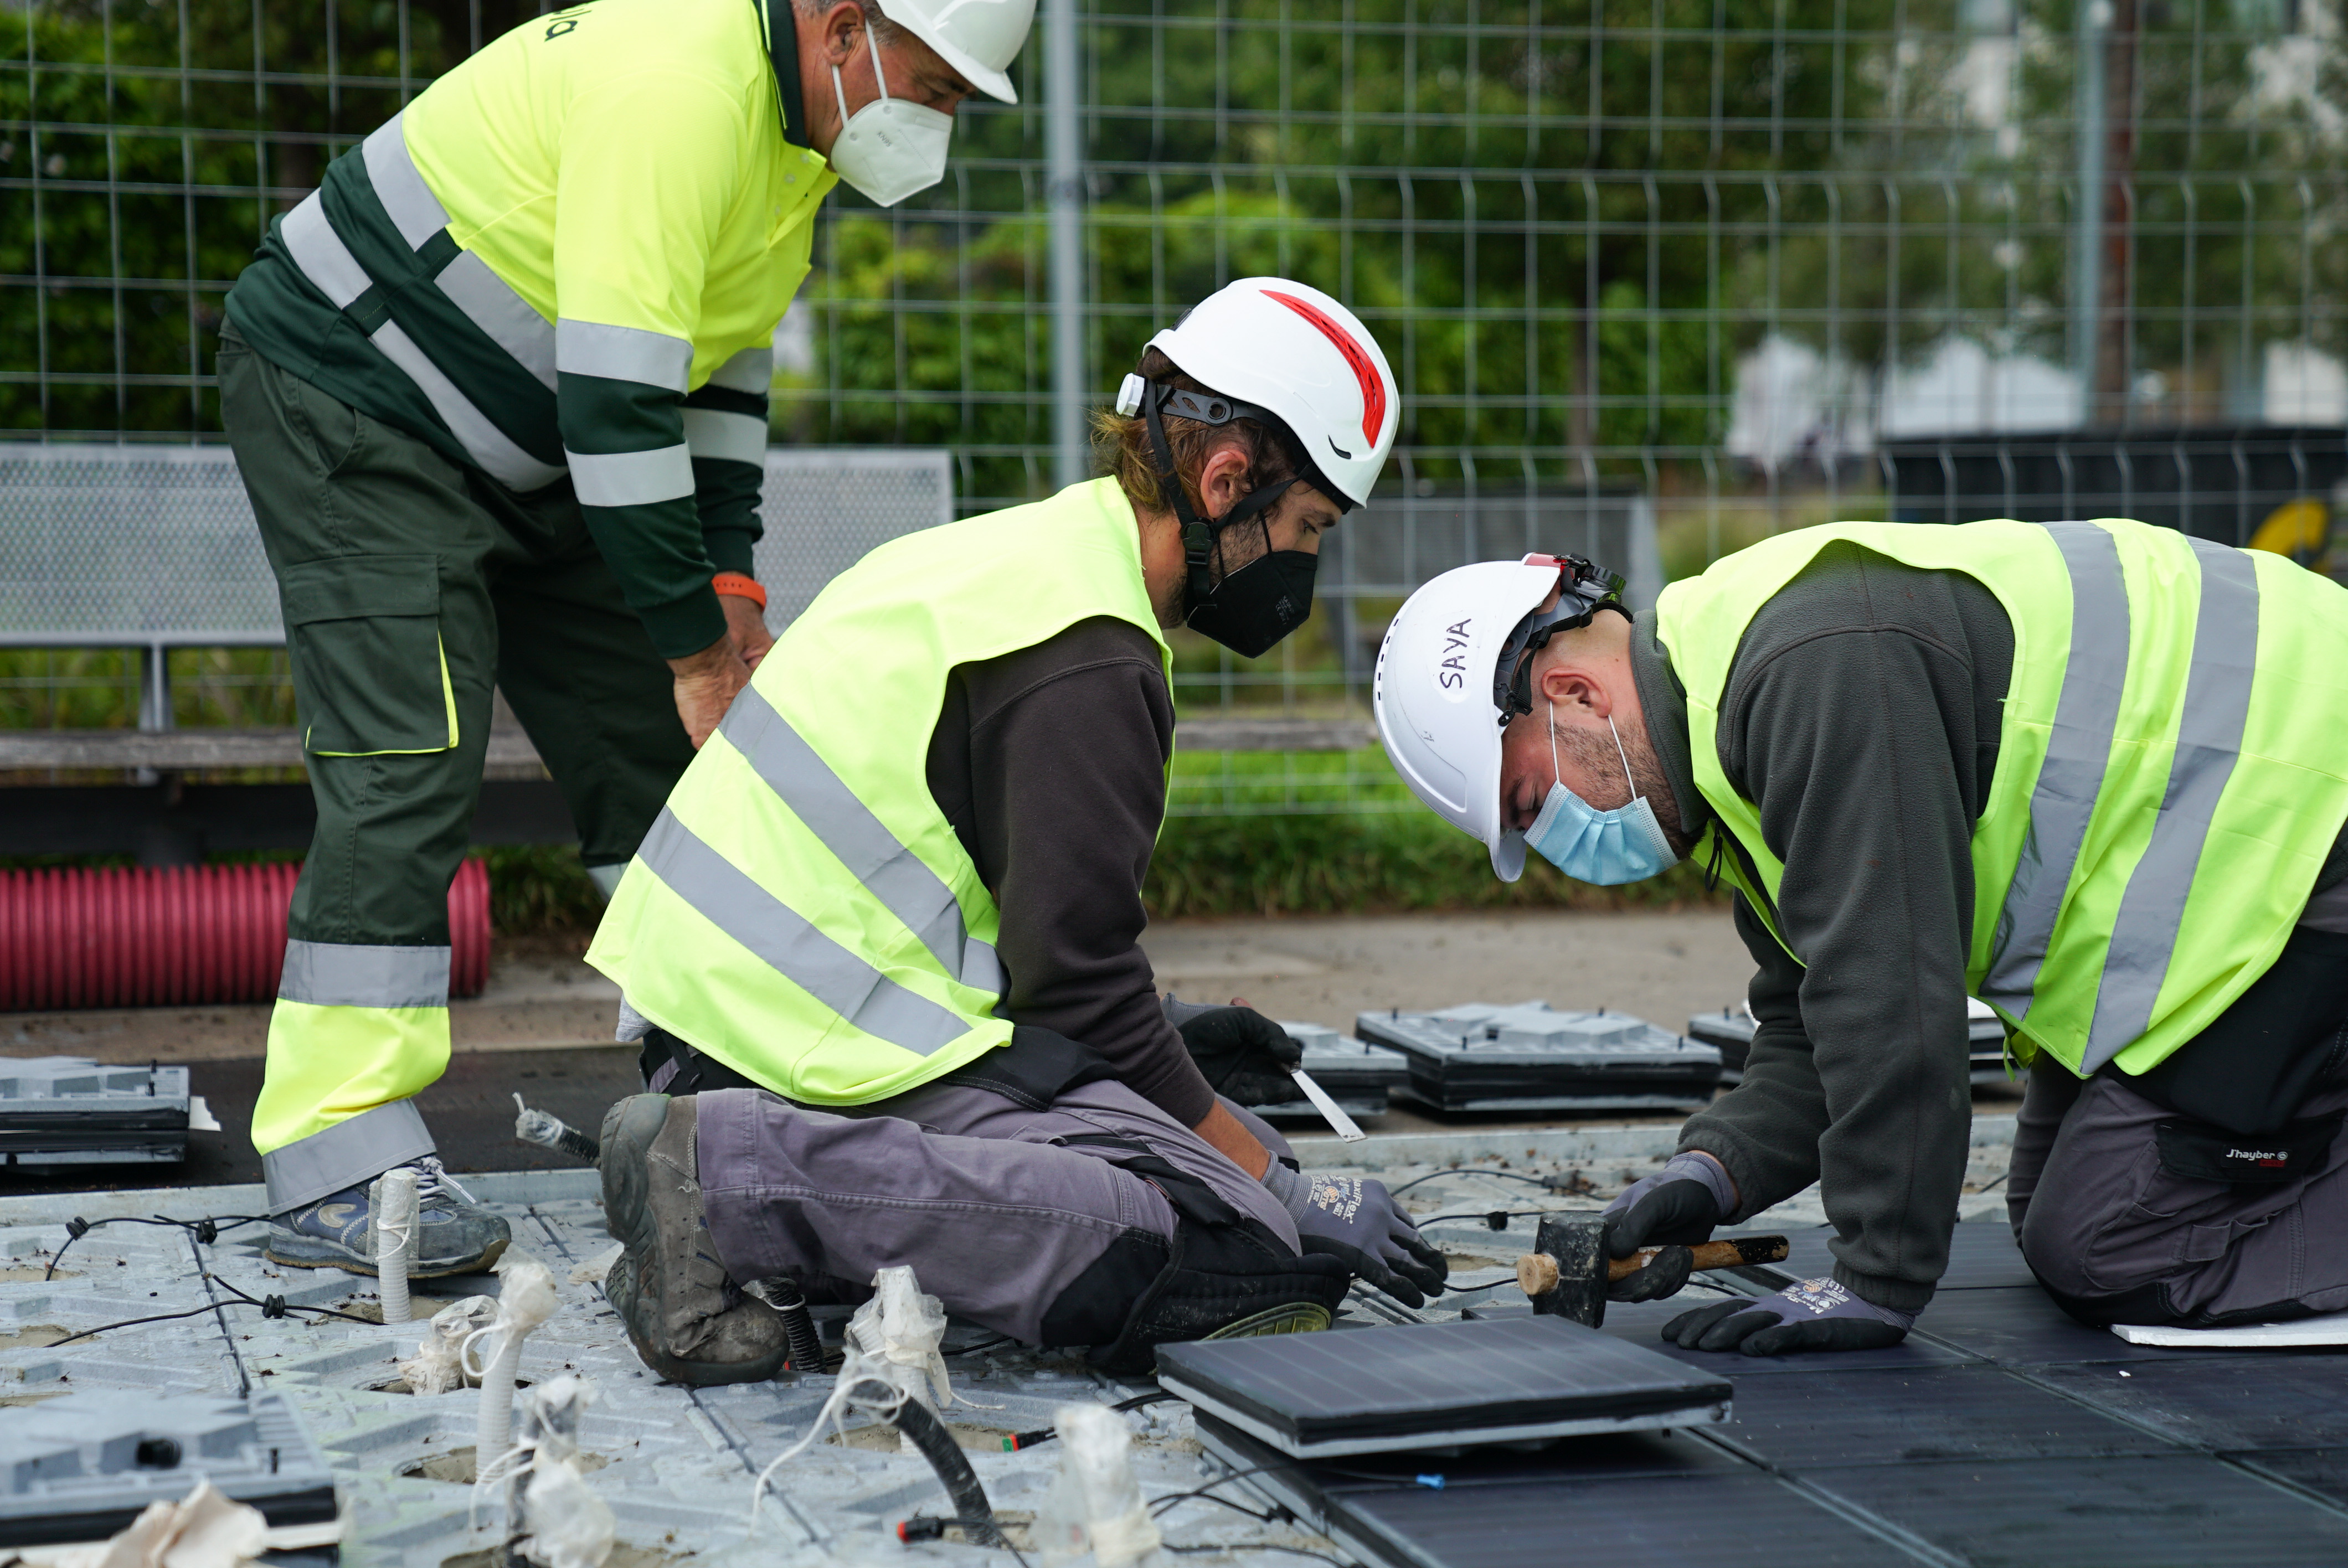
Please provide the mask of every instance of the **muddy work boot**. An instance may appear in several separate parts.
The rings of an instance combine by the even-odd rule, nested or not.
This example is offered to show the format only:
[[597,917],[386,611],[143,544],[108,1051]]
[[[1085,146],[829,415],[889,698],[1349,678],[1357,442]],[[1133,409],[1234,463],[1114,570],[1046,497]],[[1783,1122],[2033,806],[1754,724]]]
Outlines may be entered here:
[[[418,1205],[416,1247],[410,1260],[409,1277],[421,1279],[487,1271],[510,1243],[507,1221],[474,1202],[435,1157],[426,1156],[403,1167],[417,1173]],[[339,1191],[272,1220],[263,1255],[271,1261],[296,1267],[334,1267],[366,1276],[377,1275],[371,1183]]]
[[624,1249],[602,1286],[644,1363],[667,1381],[700,1386],[765,1380],[781,1369],[789,1353],[784,1324],[770,1307],[744,1295],[716,1255],[706,1228],[696,1166],[695,1100],[644,1093],[613,1105],[602,1124],[601,1169],[607,1226]]

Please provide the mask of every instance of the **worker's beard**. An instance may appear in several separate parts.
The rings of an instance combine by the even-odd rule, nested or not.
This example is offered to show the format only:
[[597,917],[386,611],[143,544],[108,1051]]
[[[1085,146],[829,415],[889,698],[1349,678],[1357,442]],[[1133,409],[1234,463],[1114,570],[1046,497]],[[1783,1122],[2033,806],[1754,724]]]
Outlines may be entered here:
[[[1567,772],[1589,784],[1592,792],[1581,797],[1593,810],[1609,811],[1627,805],[1635,795],[1646,798],[1673,852],[1684,859],[1692,845],[1684,831],[1676,800],[1643,723],[1609,729],[1602,719],[1589,726],[1560,723],[1551,721],[1560,763],[1573,764]],[[1626,783],[1622,770],[1626,758],[1632,778]],[[1616,752],[1616,733],[1621,736],[1622,753]]]

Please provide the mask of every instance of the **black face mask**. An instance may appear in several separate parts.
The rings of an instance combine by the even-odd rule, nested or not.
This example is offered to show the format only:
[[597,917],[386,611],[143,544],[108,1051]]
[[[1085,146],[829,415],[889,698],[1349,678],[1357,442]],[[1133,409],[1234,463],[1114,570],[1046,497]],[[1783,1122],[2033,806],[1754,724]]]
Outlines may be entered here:
[[1318,556],[1310,552],[1284,550],[1267,553],[1227,574],[1212,590],[1193,603],[1185,624],[1246,659],[1259,658],[1310,617]]

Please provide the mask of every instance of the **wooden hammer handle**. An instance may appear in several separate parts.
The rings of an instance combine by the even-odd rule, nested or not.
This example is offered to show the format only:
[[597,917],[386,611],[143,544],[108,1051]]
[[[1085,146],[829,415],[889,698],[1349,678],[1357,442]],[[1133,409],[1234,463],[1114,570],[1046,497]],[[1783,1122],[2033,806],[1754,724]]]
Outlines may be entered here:
[[[1781,1235],[1730,1237],[1692,1245],[1694,1269],[1713,1269],[1781,1262],[1789,1255],[1789,1243]],[[1560,1276],[1556,1260],[1546,1253],[1520,1255],[1517,1264],[1518,1284],[1529,1297],[1545,1295],[1558,1286]],[[1608,1280],[1618,1280],[1651,1263],[1661,1248],[1647,1248],[1624,1258],[1608,1260]]]

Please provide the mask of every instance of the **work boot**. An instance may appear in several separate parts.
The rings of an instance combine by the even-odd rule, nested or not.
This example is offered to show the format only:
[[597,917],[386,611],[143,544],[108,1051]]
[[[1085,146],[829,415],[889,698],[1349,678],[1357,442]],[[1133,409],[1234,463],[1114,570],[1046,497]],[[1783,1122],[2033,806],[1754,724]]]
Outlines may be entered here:
[[[418,1206],[417,1244],[410,1259],[409,1277],[417,1279],[481,1272],[490,1267],[510,1245],[508,1222],[479,1205],[443,1168],[437,1157],[426,1156],[401,1167],[417,1173]],[[355,1275],[377,1275],[370,1184],[345,1189],[272,1220],[263,1255],[271,1261],[296,1267],[336,1267]]]
[[624,1250],[604,1280],[603,1291],[644,1364],[666,1380],[697,1386],[765,1380],[782,1369],[789,1352],[784,1324],[774,1309],[745,1295],[716,1255],[708,1235],[696,1163],[696,1120],[694,1098],[644,1093],[614,1103],[602,1122],[601,1168],[607,1227]]

